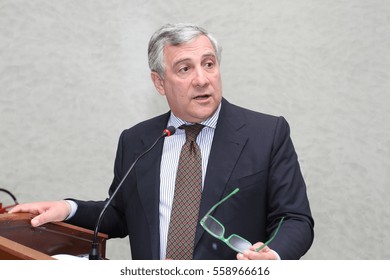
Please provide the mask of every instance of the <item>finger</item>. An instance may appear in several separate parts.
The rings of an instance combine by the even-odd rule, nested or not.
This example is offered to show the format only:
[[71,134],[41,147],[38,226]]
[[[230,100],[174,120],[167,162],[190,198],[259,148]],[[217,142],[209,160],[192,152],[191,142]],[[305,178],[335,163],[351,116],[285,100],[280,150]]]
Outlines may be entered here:
[[248,260],[248,258],[246,258],[244,254],[240,253],[239,252],[236,256],[237,260]]
[[257,260],[261,259],[265,259],[263,252],[258,252],[251,250],[247,250],[243,252],[245,258],[250,259],[248,260],[259,259]]
[[37,215],[38,213],[38,216],[36,216],[30,221],[32,226],[35,227],[36,227],[43,224],[45,219],[43,218],[42,220],[41,216],[42,214],[40,213],[45,213],[45,209],[42,209],[35,204],[20,204],[18,205],[17,205],[8,212],[11,213],[30,213],[34,215]]
[[20,211],[17,209],[21,208],[17,205],[18,206],[15,206],[8,211],[8,213],[16,213]]
[[62,220],[58,214],[55,210],[49,208],[46,211],[40,212],[40,214],[36,216],[31,220],[31,224],[35,227],[51,222],[56,221],[60,221]]
[[51,221],[50,217],[50,213],[49,212],[45,212],[41,214],[37,216],[36,216],[31,220],[31,224],[33,227],[37,227],[41,225],[45,224]]
[[17,205],[15,206],[8,211],[8,213],[14,213],[23,212],[21,210],[21,206],[19,205]]
[[253,248],[257,248],[264,244],[263,242],[257,242],[253,244],[252,247]]
[[254,244],[250,247],[250,250],[255,251],[257,252],[262,251],[266,248],[268,247],[263,245],[265,244],[262,242],[258,242]]
[[34,214],[38,214],[41,212],[36,208],[32,207],[31,204],[18,204],[9,211],[9,213],[17,213],[26,212]]
[[258,252],[250,250],[245,251],[244,254],[245,257],[251,260],[274,260],[278,258],[276,256],[268,247]]

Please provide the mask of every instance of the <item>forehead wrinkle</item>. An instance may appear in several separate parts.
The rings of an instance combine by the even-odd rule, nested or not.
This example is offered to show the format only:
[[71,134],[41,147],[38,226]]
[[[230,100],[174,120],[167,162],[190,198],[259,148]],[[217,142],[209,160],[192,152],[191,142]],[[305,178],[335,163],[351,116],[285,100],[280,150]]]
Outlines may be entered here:
[[180,64],[186,62],[191,61],[191,59],[189,58],[183,58],[181,59],[180,59],[176,61],[173,63],[173,67],[175,67]]
[[[180,58],[176,61],[174,61],[173,65],[174,67],[184,62],[192,61],[192,59],[188,57],[183,57],[185,58]],[[208,52],[204,53],[201,57],[201,61],[202,61],[206,58],[210,58],[209,57],[216,59],[216,56],[214,52]]]

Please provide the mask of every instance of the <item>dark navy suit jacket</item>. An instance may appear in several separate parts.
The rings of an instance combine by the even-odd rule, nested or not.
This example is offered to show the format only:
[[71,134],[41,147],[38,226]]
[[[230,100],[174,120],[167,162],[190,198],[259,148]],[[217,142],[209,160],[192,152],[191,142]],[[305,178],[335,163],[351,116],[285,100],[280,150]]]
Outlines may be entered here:
[[[234,105],[223,99],[220,113],[211,148],[200,208],[199,218],[203,217],[212,206],[237,187],[241,190],[218,207],[213,214],[226,228],[225,238],[232,234],[237,234],[252,242],[265,241],[270,237],[281,217],[285,219],[276,237],[269,246],[279,254],[282,259],[300,259],[312,245],[314,234],[313,229],[314,225],[308,200],[306,187],[291,138],[288,124],[284,118],[272,116],[248,110]],[[108,207],[102,222],[100,231],[108,234],[110,238],[129,236],[133,259],[159,259],[159,203],[160,165],[163,143],[163,139],[152,150],[139,160],[113,200],[112,206]],[[136,125],[121,134],[118,146],[114,170],[114,177],[109,193],[113,192],[122,178],[136,158],[150,147],[166,127],[170,114],[169,112]],[[206,232],[199,224],[196,233],[194,259],[236,259],[236,252]],[[98,216],[104,205],[105,201],[85,201],[75,200],[79,206],[76,214],[67,222],[93,229]]]

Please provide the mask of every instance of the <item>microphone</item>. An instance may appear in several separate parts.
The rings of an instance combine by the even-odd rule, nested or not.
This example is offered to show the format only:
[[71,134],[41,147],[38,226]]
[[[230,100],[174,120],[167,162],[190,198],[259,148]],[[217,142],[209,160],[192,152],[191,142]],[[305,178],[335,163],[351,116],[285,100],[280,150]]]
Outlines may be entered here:
[[99,230],[101,222],[106,210],[125,180],[136,164],[140,158],[141,158],[146,154],[152,150],[159,141],[161,139],[165,137],[168,137],[174,134],[176,130],[176,128],[172,126],[170,126],[163,130],[163,134],[159,136],[156,141],[152,144],[150,148],[137,157],[124,176],[113,193],[105,204],[99,216],[95,227],[94,232],[92,243],[92,248],[89,255],[89,260],[99,260],[100,258],[99,248],[99,244],[97,240]]

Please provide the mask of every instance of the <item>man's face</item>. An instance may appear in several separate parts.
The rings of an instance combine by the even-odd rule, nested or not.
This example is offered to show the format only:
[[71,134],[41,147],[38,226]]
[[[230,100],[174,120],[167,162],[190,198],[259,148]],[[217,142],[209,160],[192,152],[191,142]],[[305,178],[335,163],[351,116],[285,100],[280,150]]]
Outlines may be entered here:
[[220,103],[222,98],[222,85],[219,66],[213,46],[207,37],[202,35],[188,43],[177,46],[167,45],[164,50],[165,73],[164,78],[159,76],[156,72],[152,72],[152,79],[157,89],[161,95],[165,95],[171,110],[177,117],[189,122],[200,122],[208,118],[213,115]]

